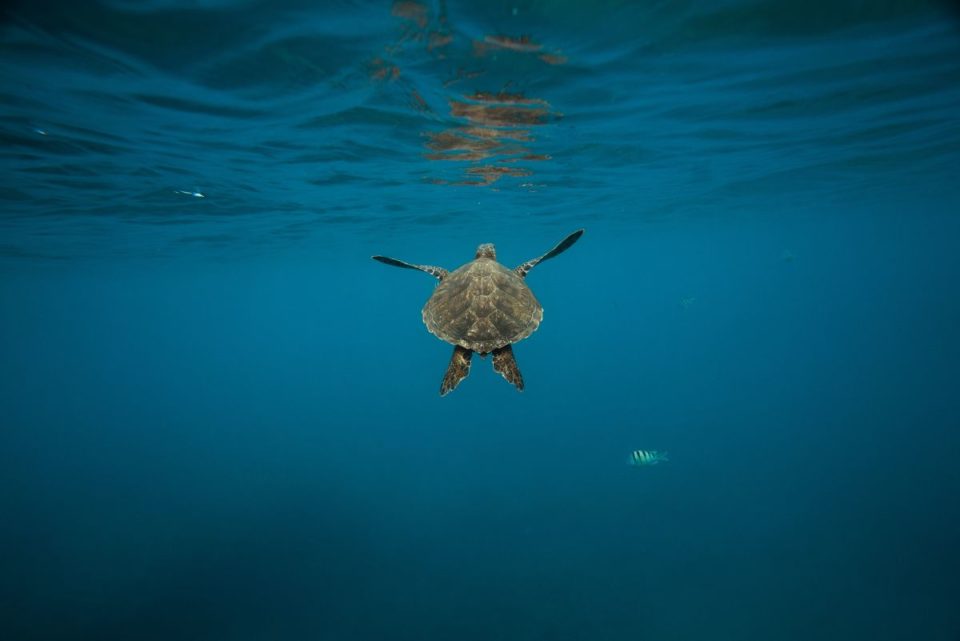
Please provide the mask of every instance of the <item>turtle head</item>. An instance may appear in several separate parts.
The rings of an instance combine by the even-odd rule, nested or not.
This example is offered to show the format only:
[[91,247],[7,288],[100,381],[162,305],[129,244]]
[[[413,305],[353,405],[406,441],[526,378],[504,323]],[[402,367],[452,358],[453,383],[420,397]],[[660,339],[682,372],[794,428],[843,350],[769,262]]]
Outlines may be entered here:
[[485,243],[478,246],[475,257],[476,259],[483,258],[496,259],[495,246],[491,243]]

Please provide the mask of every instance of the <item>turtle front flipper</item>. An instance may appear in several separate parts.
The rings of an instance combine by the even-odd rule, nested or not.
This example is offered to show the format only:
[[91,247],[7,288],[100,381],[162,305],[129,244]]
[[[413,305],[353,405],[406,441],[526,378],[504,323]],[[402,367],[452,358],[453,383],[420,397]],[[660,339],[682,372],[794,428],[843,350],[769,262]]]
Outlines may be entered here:
[[541,262],[559,255],[573,245],[580,237],[584,233],[584,229],[580,229],[570,234],[550,251],[539,257],[526,262],[519,266],[513,271],[523,279],[531,269]]
[[374,255],[373,259],[388,265],[404,268],[419,270],[428,273],[441,280],[448,274],[448,270],[435,266],[414,264],[384,256]]
[[523,391],[524,387],[523,379],[516,362],[511,345],[508,344],[500,348],[493,350],[493,367],[495,371],[499,373],[509,382],[516,386],[518,391]]
[[460,382],[467,377],[469,373],[472,351],[458,345],[454,349],[448,368],[443,379],[439,395],[443,396],[455,389]]

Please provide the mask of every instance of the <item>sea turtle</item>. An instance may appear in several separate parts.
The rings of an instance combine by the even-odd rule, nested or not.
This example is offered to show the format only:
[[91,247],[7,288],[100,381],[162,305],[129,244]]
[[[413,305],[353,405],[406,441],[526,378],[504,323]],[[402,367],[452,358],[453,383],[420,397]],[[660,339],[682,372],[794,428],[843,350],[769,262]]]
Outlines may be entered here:
[[529,336],[539,327],[544,311],[524,280],[529,271],[539,263],[558,255],[573,245],[583,233],[581,229],[571,234],[548,252],[511,270],[497,262],[494,245],[489,243],[479,245],[474,259],[452,272],[439,267],[413,264],[383,256],[372,256],[376,260],[392,266],[421,270],[434,276],[440,281],[422,311],[423,320],[430,332],[442,340],[454,345],[454,351],[440,389],[441,397],[450,392],[468,375],[472,353],[476,352],[482,357],[493,353],[493,368],[521,392],[524,384],[510,345]]

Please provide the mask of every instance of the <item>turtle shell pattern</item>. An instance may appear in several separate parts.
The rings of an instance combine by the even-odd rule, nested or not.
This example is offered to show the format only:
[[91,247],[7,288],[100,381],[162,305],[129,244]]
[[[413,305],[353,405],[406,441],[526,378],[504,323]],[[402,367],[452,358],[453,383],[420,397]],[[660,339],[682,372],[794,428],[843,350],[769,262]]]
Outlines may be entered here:
[[530,289],[519,275],[490,258],[479,258],[448,274],[439,284],[423,309],[423,320],[430,332],[442,340],[482,354],[526,338],[538,328],[543,316],[543,310]]

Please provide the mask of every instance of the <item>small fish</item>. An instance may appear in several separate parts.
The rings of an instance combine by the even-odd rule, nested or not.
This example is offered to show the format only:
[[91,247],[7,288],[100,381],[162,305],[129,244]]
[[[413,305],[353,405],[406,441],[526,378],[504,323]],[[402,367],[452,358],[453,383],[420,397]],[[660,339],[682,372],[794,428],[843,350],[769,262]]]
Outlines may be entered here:
[[667,452],[644,450],[637,450],[630,453],[628,460],[628,465],[640,467],[644,466],[655,465],[662,461],[669,461]]
[[191,196],[198,198],[205,198],[204,194],[198,191],[175,190],[174,193]]

